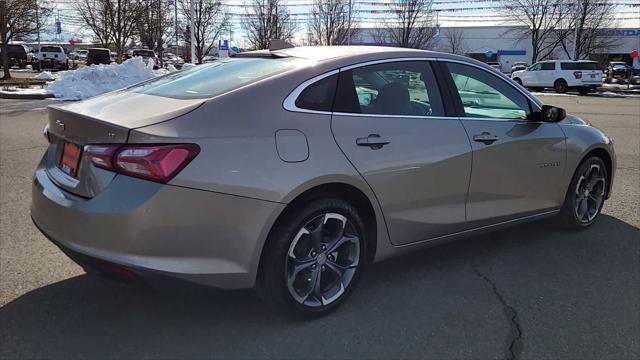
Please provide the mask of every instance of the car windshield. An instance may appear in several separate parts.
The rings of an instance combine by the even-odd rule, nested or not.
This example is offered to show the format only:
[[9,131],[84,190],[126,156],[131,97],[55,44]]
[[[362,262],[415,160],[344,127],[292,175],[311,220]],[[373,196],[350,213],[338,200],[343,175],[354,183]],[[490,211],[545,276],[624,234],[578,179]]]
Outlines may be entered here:
[[176,72],[129,88],[133,92],[181,99],[204,98],[215,96],[239,87],[245,84],[253,82],[290,70],[308,63],[302,59],[290,58],[275,59],[271,58],[230,58],[196,66],[190,70]]

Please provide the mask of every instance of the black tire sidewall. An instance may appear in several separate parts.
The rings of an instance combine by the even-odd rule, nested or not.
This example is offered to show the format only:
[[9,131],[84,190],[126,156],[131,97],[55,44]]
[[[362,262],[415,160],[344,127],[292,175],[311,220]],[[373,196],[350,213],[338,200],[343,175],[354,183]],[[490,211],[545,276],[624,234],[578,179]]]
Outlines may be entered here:
[[555,81],[554,86],[554,90],[558,93],[566,93],[567,91],[567,85],[566,81],[562,79],[559,79]]
[[561,211],[561,215],[564,225],[574,229],[585,229],[595,223],[600,216],[605,200],[601,203],[596,216],[589,222],[583,222],[578,219],[574,209],[575,209],[575,190],[580,177],[586,170],[589,167],[594,164],[598,164],[604,173],[605,179],[605,194],[607,193],[609,184],[609,176],[607,168],[603,160],[599,157],[595,156],[591,156],[583,161],[574,173],[571,183],[566,195],[564,204]]
[[[359,214],[355,208],[345,201],[337,198],[328,198],[313,201],[298,208],[291,209],[275,226],[267,241],[259,271],[256,289],[261,298],[270,306],[295,316],[315,316],[327,314],[339,306],[352,293],[360,279],[366,265],[367,254],[366,227]],[[341,296],[330,304],[316,308],[305,306],[297,302],[289,292],[286,282],[286,259],[289,248],[296,234],[302,226],[319,215],[330,212],[337,213],[346,217],[356,227],[360,241],[360,254],[359,265],[351,281]]]

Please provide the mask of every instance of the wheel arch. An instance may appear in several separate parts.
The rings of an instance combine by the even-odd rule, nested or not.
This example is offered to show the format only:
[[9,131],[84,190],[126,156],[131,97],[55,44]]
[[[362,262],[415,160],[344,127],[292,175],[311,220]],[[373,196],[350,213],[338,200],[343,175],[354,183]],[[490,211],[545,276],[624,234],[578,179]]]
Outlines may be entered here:
[[356,208],[365,224],[367,233],[367,262],[373,262],[376,255],[378,240],[380,238],[378,222],[373,202],[365,192],[356,186],[345,182],[328,182],[306,188],[306,189],[295,194],[286,206],[276,218],[268,233],[260,251],[258,267],[258,272],[260,272],[263,261],[264,250],[270,240],[275,228],[298,208],[304,204],[317,199],[331,197],[336,197],[346,201]]
[[581,164],[588,158],[592,156],[596,156],[602,159],[605,164],[608,176],[607,183],[605,198],[609,199],[613,177],[613,162],[611,154],[605,148],[599,147],[595,147],[584,154],[580,160],[579,164]]

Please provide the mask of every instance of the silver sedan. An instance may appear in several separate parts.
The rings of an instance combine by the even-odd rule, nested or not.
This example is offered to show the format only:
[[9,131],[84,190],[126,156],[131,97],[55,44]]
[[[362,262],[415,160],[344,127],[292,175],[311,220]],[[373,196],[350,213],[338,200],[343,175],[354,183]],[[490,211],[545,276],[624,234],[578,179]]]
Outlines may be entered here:
[[153,282],[170,277],[222,288],[254,288],[267,303],[295,314],[323,314],[335,308],[351,293],[369,264],[408,251],[528,221],[556,216],[567,228],[583,229],[593,224],[610,194],[616,163],[611,139],[581,119],[544,104],[506,76],[477,61],[454,55],[396,48],[346,47],[297,48],[246,53],[158,78],[85,101],[50,107],[46,136],[50,144],[34,175],[31,215],[37,227],[84,269],[117,278]]

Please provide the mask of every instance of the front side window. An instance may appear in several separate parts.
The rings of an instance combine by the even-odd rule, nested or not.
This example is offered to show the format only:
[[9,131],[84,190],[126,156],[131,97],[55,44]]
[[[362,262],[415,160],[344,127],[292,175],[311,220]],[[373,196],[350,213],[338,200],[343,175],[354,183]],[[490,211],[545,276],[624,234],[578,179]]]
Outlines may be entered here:
[[306,64],[305,60],[294,58],[229,58],[197,66],[191,69],[175,72],[129,88],[129,90],[138,93],[175,98],[183,99],[212,97],[237,88],[243,85],[261,80]]
[[486,71],[470,66],[454,63],[447,63],[450,72],[461,100],[464,111],[466,117],[517,120],[522,120],[527,119],[531,112],[528,100],[525,96],[505,81]]
[[341,72],[334,104],[334,111],[339,112],[384,115],[437,116],[444,116],[444,111],[440,95],[435,78],[429,63],[423,61],[385,63],[361,67]]
[[529,68],[529,71],[539,71],[541,68],[541,63],[537,63],[533,65]]

